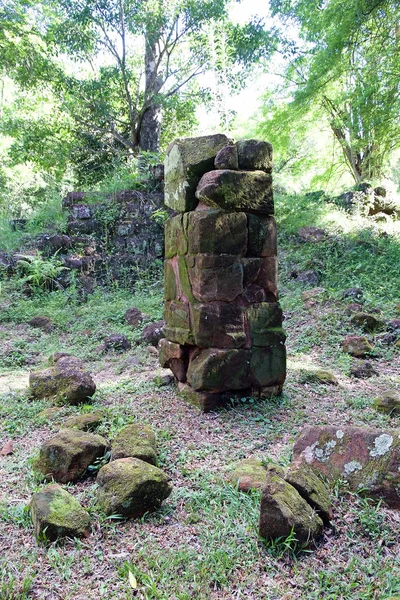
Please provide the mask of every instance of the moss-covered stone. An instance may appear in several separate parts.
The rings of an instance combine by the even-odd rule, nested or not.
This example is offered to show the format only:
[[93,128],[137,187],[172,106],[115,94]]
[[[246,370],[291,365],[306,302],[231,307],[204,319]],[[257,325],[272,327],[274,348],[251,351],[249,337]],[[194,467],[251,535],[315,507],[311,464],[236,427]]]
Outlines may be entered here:
[[218,153],[215,159],[214,164],[216,169],[231,169],[236,170],[239,168],[238,159],[238,152],[236,144],[230,144],[221,149]]
[[212,135],[193,138],[178,139],[171,143],[167,150],[165,160],[165,204],[173,210],[183,212],[194,210],[197,205],[195,194],[198,182],[203,175],[214,167],[214,161],[219,151],[229,143],[229,139],[223,134]]
[[183,222],[183,214],[178,215],[170,218],[165,222],[165,258],[173,258],[174,256],[186,254],[188,245]]
[[99,411],[95,411],[97,412],[83,414],[71,417],[67,419],[63,422],[63,428],[70,428],[79,430],[84,431],[92,431],[96,429],[103,421],[105,417],[103,412]]
[[219,392],[230,390],[237,390],[249,388],[249,373],[250,351],[243,349],[222,350],[215,348],[208,349],[200,350],[196,356],[192,358],[189,364],[187,375],[187,380],[194,390],[210,391]]
[[186,226],[188,241],[188,252],[193,255],[198,254],[219,254],[242,255],[246,252],[247,242],[247,221],[245,213],[241,212],[228,213],[217,209],[205,211],[196,211],[188,213],[183,217],[187,224]]
[[123,428],[118,434],[112,444],[112,451],[111,460],[116,460],[122,458],[132,457],[140,459],[153,465],[157,465],[156,441],[156,437],[154,432],[151,427],[141,424],[132,424]]
[[165,337],[171,341],[184,345],[193,343],[193,337],[191,329],[190,312],[189,304],[186,302],[171,301],[165,303],[164,310],[164,316],[166,324],[164,328]]
[[251,341],[254,346],[265,346],[270,345],[271,339],[271,334],[270,329],[279,328],[279,332],[281,335],[279,341],[280,342],[284,333],[281,328],[283,316],[281,308],[278,303],[260,303],[250,305],[246,310],[246,314],[250,330]]
[[238,164],[240,169],[249,170],[257,170],[264,171],[267,173],[271,173],[273,165],[273,150],[272,146],[269,142],[253,139],[248,140],[241,140],[236,143],[238,154]]
[[198,254],[193,261],[193,266],[189,266],[189,274],[192,292],[197,301],[202,302],[231,302],[243,292],[243,266],[238,257],[224,254],[220,255]]
[[260,459],[253,458],[249,458],[241,461],[237,464],[234,470],[229,477],[229,481],[234,485],[238,487],[239,491],[247,492],[253,489],[257,489],[261,488],[265,485],[267,477],[267,470]]
[[269,386],[283,385],[286,377],[286,350],[283,342],[275,346],[263,347],[253,347],[251,350],[250,377],[253,386],[263,388]]
[[99,506],[106,514],[119,514],[128,518],[138,518],[151,511],[160,507],[162,501],[170,495],[172,488],[166,474],[156,467],[139,459],[129,457],[116,460],[102,467],[99,472],[97,479],[98,486],[97,495]]
[[162,339],[159,344],[159,357],[160,363],[163,368],[169,368],[177,379],[179,382],[186,382],[186,376],[189,360],[189,350],[188,346],[184,346],[170,341],[166,339]]
[[395,390],[385,392],[382,396],[377,398],[374,402],[374,406],[377,411],[394,416],[400,415],[400,396]]
[[193,295],[189,276],[189,272],[186,257],[178,257],[178,288],[179,286],[178,294],[179,298],[183,301],[194,302],[196,301]]
[[321,370],[303,370],[301,374],[301,381],[305,383],[310,382],[318,383],[326,385],[332,385],[337,386],[338,382],[337,378],[329,371],[320,369]]
[[386,324],[384,320],[379,318],[375,315],[364,312],[358,312],[351,317],[351,322],[357,325],[367,332],[382,331],[386,330]]
[[248,225],[248,237],[247,256],[252,257],[259,257],[276,256],[277,252],[277,231],[275,218],[271,216],[264,216],[249,214],[247,215]]
[[297,465],[293,465],[288,468],[285,474],[285,480],[292,485],[307,502],[311,507],[315,509],[325,524],[328,524],[331,518],[331,504],[328,489],[320,479],[307,464],[303,463]]
[[34,463],[33,468],[42,479],[47,480],[53,478],[56,482],[65,483],[79,479],[85,472],[88,466],[94,463],[95,460],[103,456],[107,448],[107,441],[101,436],[73,429],[64,429],[42,445],[39,455]]
[[230,211],[245,211],[269,215],[273,215],[274,209],[272,186],[272,179],[270,175],[260,171],[254,171],[216,170],[208,172],[201,178],[196,192],[196,196],[203,204],[212,208],[220,208]]
[[195,344],[201,348],[209,348],[213,347],[226,348],[240,348],[245,345],[246,339],[244,316],[242,307],[234,303],[212,302],[204,304],[196,304],[191,306],[192,323],[192,327]]
[[218,392],[214,393],[205,391],[196,391],[189,385],[185,383],[180,383],[178,386],[178,394],[184,401],[206,413],[217,409],[227,404],[233,394],[229,392]]
[[54,365],[50,368],[35,372],[31,372],[29,378],[29,384],[31,395],[36,398],[46,398],[53,399],[59,403],[76,405],[81,402],[87,402],[90,397],[95,393],[96,386],[90,374],[83,369],[83,364],[81,360],[71,356],[60,352],[60,356],[53,355],[51,359]]
[[164,297],[166,301],[175,300],[177,297],[177,291],[176,278],[174,266],[172,261],[166,260],[164,263]]
[[319,537],[324,529],[322,520],[292,485],[287,482],[273,469],[269,469],[262,495],[259,528],[260,536],[267,539],[286,538],[291,534],[292,528],[296,537],[299,542],[308,542]]
[[54,541],[61,537],[80,537],[89,535],[89,528],[90,518],[86,511],[75,498],[57,484],[50,484],[32,496],[30,506],[35,535],[38,541]]
[[372,352],[373,348],[369,342],[366,337],[349,335],[344,339],[343,344],[343,351],[353,356],[361,358]]

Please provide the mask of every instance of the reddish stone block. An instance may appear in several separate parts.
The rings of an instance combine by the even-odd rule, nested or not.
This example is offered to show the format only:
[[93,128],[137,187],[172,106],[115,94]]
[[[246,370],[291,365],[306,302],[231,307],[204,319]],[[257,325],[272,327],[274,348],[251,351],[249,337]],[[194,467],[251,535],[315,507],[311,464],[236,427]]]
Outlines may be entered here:
[[186,227],[188,242],[188,252],[193,255],[198,254],[220,254],[241,255],[245,254],[247,245],[247,221],[245,213],[241,212],[233,212],[229,213],[219,210],[208,210],[206,211],[195,211],[185,214],[184,221]]
[[189,349],[186,347],[176,343],[174,343],[166,339],[162,339],[159,343],[159,357],[160,363],[163,368],[169,368],[174,374],[178,381],[182,382],[186,382],[186,375],[189,359]]
[[[282,311],[278,303],[267,303],[251,304],[246,310],[246,315],[250,331],[251,341],[254,346],[259,346],[276,345],[282,341],[282,338],[284,343],[285,337],[284,333],[281,328],[282,322]],[[271,328],[280,328],[272,331]]]
[[265,257],[262,261],[260,272],[258,277],[256,283],[266,291],[268,301],[276,301],[278,297],[278,293],[277,270],[278,266],[276,257]]
[[193,257],[194,266],[189,269],[189,276],[193,295],[199,302],[207,302],[220,301],[231,302],[243,292],[243,267],[239,260],[236,256],[224,255],[211,255],[203,254]]
[[215,348],[200,350],[191,358],[187,374],[187,380],[194,390],[219,391],[236,390],[249,388],[249,384],[250,350],[242,349],[223,350]]
[[286,350],[283,342],[275,346],[263,347],[253,347],[251,350],[250,376],[253,386],[261,388],[283,384],[286,377]]
[[213,302],[215,303],[197,304],[192,306],[192,327],[195,344],[201,348],[239,348],[245,345],[246,339],[244,316],[242,307],[234,303],[225,303]]
[[264,217],[264,216],[250,214],[247,216],[248,222],[248,241],[247,256],[262,257],[269,257],[276,256],[277,252],[277,230],[275,218],[271,216]]

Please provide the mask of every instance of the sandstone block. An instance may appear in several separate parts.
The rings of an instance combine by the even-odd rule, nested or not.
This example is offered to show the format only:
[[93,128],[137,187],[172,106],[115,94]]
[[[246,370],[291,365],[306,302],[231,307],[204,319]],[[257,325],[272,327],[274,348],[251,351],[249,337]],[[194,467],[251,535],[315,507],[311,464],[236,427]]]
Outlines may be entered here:
[[245,213],[241,212],[235,213],[229,213],[219,210],[211,210],[209,211],[195,211],[186,214],[184,218],[186,223],[186,227],[188,240],[188,250],[189,254],[218,254],[241,255],[246,252],[247,238],[247,221]]
[[271,216],[266,217],[258,215],[249,214],[247,215],[248,223],[248,239],[247,256],[261,257],[276,256],[277,252],[277,231],[275,218]]
[[215,391],[220,392],[230,390],[237,390],[249,388],[249,374],[250,354],[250,350],[240,349],[223,350],[215,348],[200,350],[190,361],[187,374],[187,380],[194,390]]
[[165,260],[164,265],[164,297],[166,301],[175,300],[177,297],[177,289],[176,276],[173,262],[169,260]]
[[54,541],[61,537],[68,537],[72,538],[86,536],[89,534],[89,527],[90,519],[88,513],[72,495],[56,484],[49,484],[38,492],[33,494],[30,505],[32,519],[34,527],[35,537],[39,540]]
[[237,464],[234,470],[230,475],[229,479],[232,484],[238,487],[239,491],[247,492],[253,489],[257,489],[261,488],[265,485],[267,478],[267,470],[260,459],[253,458],[249,458],[241,461]]
[[[283,316],[279,303],[265,303],[253,304],[246,309],[246,314],[250,330],[251,341],[254,346],[266,346],[270,344],[271,340],[271,333],[269,330],[272,328],[281,328]],[[279,341],[282,340],[283,329],[276,332],[279,336]]]
[[349,354],[356,357],[364,357],[368,354],[373,350],[372,346],[366,338],[362,336],[347,335],[343,342],[343,350]]
[[97,492],[98,502],[102,510],[107,514],[119,514],[128,518],[137,518],[160,507],[163,500],[170,495],[172,488],[166,474],[156,467],[139,459],[130,457],[116,460],[104,466],[100,470],[97,478],[98,488]]
[[200,202],[207,206],[216,208],[217,207],[227,210],[238,211],[246,211],[270,215],[274,212],[272,185],[272,180],[271,176],[261,171],[245,171],[223,170],[215,170],[207,173],[201,178],[196,192],[196,196]]
[[185,382],[189,359],[189,348],[170,341],[166,339],[162,339],[159,344],[159,357],[160,363],[163,368],[169,368],[173,373],[179,382]]
[[87,413],[71,417],[67,419],[63,423],[63,428],[68,428],[77,429],[83,431],[92,431],[96,429],[103,421],[105,417],[104,413],[100,411],[91,413]]
[[307,464],[303,463],[296,465],[292,465],[285,471],[285,480],[292,485],[307,502],[318,514],[325,524],[329,524],[331,517],[331,503],[327,487],[322,481]]
[[206,172],[213,168],[215,158],[219,151],[229,143],[229,139],[224,134],[218,134],[193,138],[177,139],[168,147],[165,159],[165,205],[178,212],[192,211],[197,205],[195,194],[199,180]]
[[240,305],[232,303],[213,302],[205,304],[197,304],[192,306],[192,324],[194,340],[195,344],[201,348],[210,348],[214,347],[225,348],[239,348],[245,345],[246,340],[245,325],[243,311]]
[[34,464],[34,470],[48,480],[52,478],[56,481],[62,483],[66,483],[70,481],[75,481],[83,475],[89,465],[93,464],[96,459],[103,456],[107,447],[107,441],[101,436],[72,429],[66,429],[61,431],[42,445],[39,455]]
[[243,266],[243,283],[244,289],[256,282],[259,276],[261,270],[262,264],[262,258],[242,258],[241,262]]
[[165,302],[164,315],[166,324],[164,330],[165,335],[169,340],[180,344],[193,343],[193,336],[191,331],[190,310],[189,303],[176,301]]
[[258,140],[252,139],[250,140],[241,140],[236,143],[238,154],[239,169],[254,171],[263,171],[271,174],[273,165],[273,149],[270,143]]
[[199,409],[205,413],[215,410],[226,404],[229,400],[232,394],[228,392],[218,392],[214,393],[205,391],[196,391],[189,385],[181,382],[178,387],[179,391],[179,396],[189,404]]
[[236,170],[239,168],[238,159],[238,152],[237,145],[233,144],[226,146],[219,151],[214,161],[215,169],[227,169]]
[[189,275],[193,296],[200,302],[207,302],[220,301],[231,302],[243,292],[243,267],[240,261],[236,256],[224,255],[216,255],[200,254],[193,258],[193,267],[189,267]]
[[280,345],[265,347],[253,347],[251,350],[250,376],[253,386],[262,388],[270,386],[282,385],[286,377],[286,349],[282,340]]
[[52,367],[44,370],[30,373],[29,378],[29,385],[32,396],[39,398],[55,398],[57,402],[68,404],[75,405],[88,400],[96,392],[96,386],[90,374],[84,370],[82,361],[74,357],[60,353],[61,355]]
[[277,276],[278,266],[276,257],[264,257],[262,262],[259,275],[257,279],[256,283],[265,290],[268,300],[273,302],[277,300],[278,296],[278,287]]
[[112,444],[112,451],[111,460],[116,460],[122,458],[132,457],[137,458],[153,465],[157,464],[156,443],[156,437],[154,432],[151,427],[141,424],[132,424],[123,428],[117,435]]
[[400,415],[400,394],[394,391],[388,391],[386,392],[375,400],[374,405],[375,409],[380,412],[393,416]]
[[350,427],[314,426],[304,429],[294,446],[293,455],[294,464],[305,463],[314,471],[323,475],[330,481],[344,480],[348,484],[348,488],[353,491],[364,490],[370,496],[382,498],[391,506],[395,508],[400,508],[400,430],[396,429],[381,430],[372,428]]
[[170,218],[165,222],[165,258],[172,258],[177,255],[183,255],[187,253],[187,239],[185,233],[183,221],[183,214],[178,215]]

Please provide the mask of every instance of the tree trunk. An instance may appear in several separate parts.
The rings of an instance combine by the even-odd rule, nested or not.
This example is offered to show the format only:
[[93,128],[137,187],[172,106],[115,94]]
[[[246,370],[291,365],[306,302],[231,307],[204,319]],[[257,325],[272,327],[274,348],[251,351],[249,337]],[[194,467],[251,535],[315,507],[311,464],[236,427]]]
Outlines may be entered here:
[[151,105],[145,112],[141,121],[139,133],[139,146],[142,151],[158,152],[160,148],[161,118],[161,107],[156,105]]
[[160,59],[156,35],[146,37],[145,64],[145,87],[144,102],[147,107],[141,119],[139,126],[139,149],[145,151],[158,152],[160,148],[161,118],[161,107],[157,101],[157,95],[160,91],[163,83],[161,74],[159,73],[160,65]]

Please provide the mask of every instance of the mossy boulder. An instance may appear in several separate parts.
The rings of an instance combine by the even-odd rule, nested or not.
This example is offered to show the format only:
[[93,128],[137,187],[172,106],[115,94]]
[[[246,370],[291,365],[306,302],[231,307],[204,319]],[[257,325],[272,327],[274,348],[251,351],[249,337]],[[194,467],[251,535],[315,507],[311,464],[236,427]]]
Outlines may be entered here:
[[206,211],[195,211],[188,213],[184,216],[184,220],[188,241],[188,250],[189,254],[218,254],[241,255],[246,252],[247,242],[247,219],[245,213],[241,212],[228,213],[221,210],[215,209]]
[[111,460],[115,460],[123,458],[132,457],[140,459],[153,465],[157,464],[156,443],[156,437],[152,428],[146,425],[140,424],[132,424],[123,428],[118,434],[112,444],[112,451]]
[[62,425],[63,428],[70,428],[79,430],[84,431],[92,431],[96,429],[103,421],[105,417],[104,413],[100,411],[96,411],[98,412],[89,413],[73,416],[65,420]]
[[386,329],[386,325],[385,321],[379,318],[375,315],[364,312],[356,312],[351,318],[351,322],[357,325],[367,332],[383,331]]
[[304,383],[310,382],[313,383],[319,383],[325,385],[332,385],[337,386],[338,382],[337,378],[329,371],[321,369],[315,370],[302,370],[301,375],[301,381]]
[[267,469],[263,464],[262,460],[254,458],[249,458],[241,461],[237,464],[234,470],[229,477],[229,481],[234,485],[238,487],[239,491],[247,492],[253,489],[257,489],[261,488],[265,485],[267,477]]
[[317,474],[321,474],[331,482],[344,481],[349,489],[354,491],[363,490],[371,497],[382,498],[387,504],[396,508],[400,508],[400,430],[392,429],[382,430],[373,428],[320,426],[306,427],[295,443],[293,451],[293,464],[305,463]]
[[273,147],[269,142],[253,139],[249,140],[241,140],[236,143],[238,158],[238,165],[240,169],[255,171],[259,170],[267,173],[271,173],[273,165]]
[[215,169],[231,169],[236,170],[239,168],[238,157],[238,152],[237,145],[233,144],[230,144],[221,149],[218,153],[215,159],[214,163]]
[[366,338],[362,336],[347,335],[343,342],[343,351],[353,356],[361,358],[365,356],[373,351],[373,347]]
[[219,151],[229,144],[229,139],[224,134],[217,134],[193,138],[177,139],[168,146],[165,159],[165,203],[168,207],[177,212],[187,212],[195,209],[197,205],[195,194],[197,185],[201,177],[208,171],[214,168],[214,161]]
[[202,177],[197,188],[196,196],[201,203],[211,208],[221,208],[228,211],[247,211],[260,214],[271,215],[274,213],[274,207],[272,187],[272,176],[261,171],[238,171],[225,169],[227,170],[221,170],[209,171]]
[[285,538],[290,535],[293,529],[296,539],[300,542],[308,542],[319,537],[323,530],[323,523],[321,519],[294,487],[283,478],[279,472],[272,468],[267,471],[266,482],[262,494],[259,527],[260,536],[267,539]]
[[30,373],[29,380],[30,393],[33,397],[41,399],[46,398],[53,399],[58,403],[74,405],[85,402],[95,394],[96,386],[91,376],[84,368],[82,361],[75,357],[62,353],[57,353],[50,357],[51,367],[40,371]]
[[224,350],[216,348],[212,348],[199,351],[190,361],[187,373],[187,380],[193,389],[198,390],[216,392],[220,392],[230,390],[238,390],[250,387],[249,382],[249,373],[250,351],[245,349],[238,349]]
[[98,485],[97,496],[100,508],[107,514],[119,514],[128,518],[137,518],[160,507],[163,501],[170,495],[172,488],[167,475],[155,466],[136,458],[129,457],[116,460],[102,467],[98,474],[97,481]]
[[74,497],[57,484],[49,484],[38,492],[34,493],[31,500],[30,506],[35,535],[38,541],[54,541],[61,537],[80,537],[89,535],[89,529],[90,519],[87,512]]
[[374,403],[374,406],[377,411],[394,416],[400,415],[400,395],[396,391],[392,390],[386,392],[376,399]]
[[315,509],[325,524],[328,524],[331,518],[331,503],[328,490],[326,486],[322,481],[307,464],[302,463],[298,465],[292,465],[285,471],[285,480],[292,485],[314,510]]
[[52,478],[59,483],[65,483],[79,479],[85,472],[89,465],[93,464],[96,459],[103,456],[107,448],[107,441],[101,436],[73,429],[64,429],[50,439],[45,442],[40,449],[39,456],[34,462],[33,468],[42,479],[47,480]]

